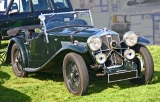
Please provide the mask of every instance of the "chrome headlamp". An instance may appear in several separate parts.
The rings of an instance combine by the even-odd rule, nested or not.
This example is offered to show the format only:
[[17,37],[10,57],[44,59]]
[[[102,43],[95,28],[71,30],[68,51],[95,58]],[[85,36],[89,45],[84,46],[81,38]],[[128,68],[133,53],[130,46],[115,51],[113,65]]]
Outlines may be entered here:
[[128,49],[124,51],[124,56],[126,59],[131,60],[135,57],[135,53],[136,54],[134,50],[130,49]]
[[87,40],[87,42],[89,47],[92,51],[96,51],[100,49],[102,45],[102,41],[99,37],[95,36],[91,37]]
[[96,62],[99,64],[104,64],[106,62],[107,58],[107,56],[105,54],[101,53],[100,53],[96,55]]
[[126,44],[126,45],[131,46],[137,45],[136,44],[138,41],[138,35],[132,31],[129,31],[125,33],[123,37],[123,39]]

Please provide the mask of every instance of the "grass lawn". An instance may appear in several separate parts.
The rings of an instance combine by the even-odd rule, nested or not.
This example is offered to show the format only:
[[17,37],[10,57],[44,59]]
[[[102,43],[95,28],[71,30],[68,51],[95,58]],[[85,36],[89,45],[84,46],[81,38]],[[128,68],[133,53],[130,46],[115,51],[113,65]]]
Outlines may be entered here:
[[68,92],[64,82],[63,79],[62,75],[56,75],[45,73],[41,73],[31,74],[26,78],[19,78],[15,76],[10,65],[6,66],[1,66],[0,71],[0,102],[159,102],[160,100],[160,55],[159,50],[160,52],[160,46],[150,46],[148,47],[152,54],[154,61],[155,68],[155,72],[153,80],[151,84],[147,85],[138,86],[130,83],[128,80],[126,81],[111,83],[107,84],[107,80],[92,80],[89,87],[88,94],[84,96],[75,96],[71,94]]

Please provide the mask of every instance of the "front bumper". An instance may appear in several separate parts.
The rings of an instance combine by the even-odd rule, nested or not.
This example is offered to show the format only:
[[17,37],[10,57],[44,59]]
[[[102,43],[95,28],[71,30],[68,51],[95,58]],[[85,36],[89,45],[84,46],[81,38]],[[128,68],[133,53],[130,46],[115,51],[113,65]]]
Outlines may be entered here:
[[108,83],[119,81],[131,79],[139,77],[138,76],[137,64],[132,62],[124,61],[123,65],[118,67],[119,66],[115,67],[117,66],[114,67],[114,66],[106,68],[104,68],[106,73],[108,76]]
[[128,62],[124,61],[123,65],[118,65],[114,66],[106,67],[102,65],[102,66],[99,68],[104,69],[103,73],[99,74],[101,73],[97,73],[96,76],[107,76],[108,80],[108,83],[120,81],[125,80],[137,78],[138,76],[137,64],[132,62]]

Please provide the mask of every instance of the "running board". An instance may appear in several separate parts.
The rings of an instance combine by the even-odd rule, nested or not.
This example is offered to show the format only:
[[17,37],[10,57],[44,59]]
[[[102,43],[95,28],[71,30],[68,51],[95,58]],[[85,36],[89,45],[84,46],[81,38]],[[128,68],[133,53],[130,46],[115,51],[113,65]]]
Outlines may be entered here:
[[113,73],[108,74],[108,83],[119,81],[131,79],[139,77],[138,76],[138,74],[137,70],[132,70],[130,71],[121,71]]

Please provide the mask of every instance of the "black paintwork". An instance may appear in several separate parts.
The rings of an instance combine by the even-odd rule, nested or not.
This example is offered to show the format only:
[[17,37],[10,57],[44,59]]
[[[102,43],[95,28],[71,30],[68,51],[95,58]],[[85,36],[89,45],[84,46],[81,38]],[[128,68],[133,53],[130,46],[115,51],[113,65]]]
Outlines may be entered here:
[[[102,31],[102,29],[89,28],[81,31],[75,34],[73,38],[74,38],[74,41],[77,40],[79,41],[79,44],[77,45],[72,44],[71,41],[70,36],[76,31],[74,26],[74,29],[69,29],[67,30],[63,28],[56,29],[49,32],[48,31],[48,35],[49,43],[46,42],[46,40],[44,32],[40,33],[37,37],[31,39],[30,35],[25,31],[19,33],[20,35],[13,38],[12,38],[10,43],[8,47],[7,58],[7,63],[9,63],[12,61],[10,60],[12,44],[17,43],[21,52],[23,61],[23,66],[24,70],[26,70],[30,72],[41,71],[58,73],[62,72],[61,70],[62,68],[63,60],[66,54],[72,52],[78,53],[78,54],[82,56],[85,61],[87,65],[93,65],[95,62],[91,55],[90,50],[87,45],[87,40],[89,37],[94,35]],[[123,42],[121,42],[121,46],[122,48],[127,48],[126,44]],[[122,51],[123,53],[125,49],[123,49]]]
[[[66,54],[70,52],[74,52],[80,54],[84,59],[87,65],[89,65],[93,63],[92,61],[93,61],[89,53],[89,51],[86,43],[88,38],[93,35],[94,35],[102,30],[98,29],[90,28],[84,30],[74,35],[74,40],[78,40],[79,42],[78,46],[71,43],[70,35],[74,33],[76,31],[74,30],[64,30],[63,33],[57,32],[57,30],[52,30],[54,31],[49,32],[48,39],[49,37],[49,43],[47,43],[45,37],[44,33],[39,34],[38,36],[32,39],[31,40],[27,32],[21,32],[19,36],[12,38],[10,43],[8,47],[7,59],[7,63],[10,63],[11,48],[14,43],[17,43],[21,52],[23,61],[23,68],[31,68],[30,70],[26,69],[28,71],[34,72],[35,71],[42,71],[49,72],[60,73],[62,68],[62,63],[64,58]],[[81,43],[82,42],[86,45],[81,45]],[[62,45],[65,44],[67,45]]]
[[[46,14],[44,13],[59,12],[64,12],[71,11],[73,10],[72,6],[70,2],[70,0],[66,0],[68,4],[68,8],[62,9],[58,9],[56,8],[54,3],[53,0],[47,0],[49,4],[50,5],[48,5],[50,9],[46,10],[42,10],[36,11],[34,10],[32,0],[29,0],[30,6],[31,11],[29,12],[19,12],[11,14],[9,14],[9,12],[12,8],[12,7],[14,0],[10,0],[10,2],[5,12],[0,12],[0,40],[5,40],[11,38],[11,36],[8,36],[7,31],[8,30],[15,27],[25,26],[32,25],[36,25],[38,24],[39,26],[39,22],[38,17],[41,13]],[[19,0],[23,2],[26,0]],[[40,1],[42,0],[37,0]],[[8,0],[4,0],[6,1]]]

